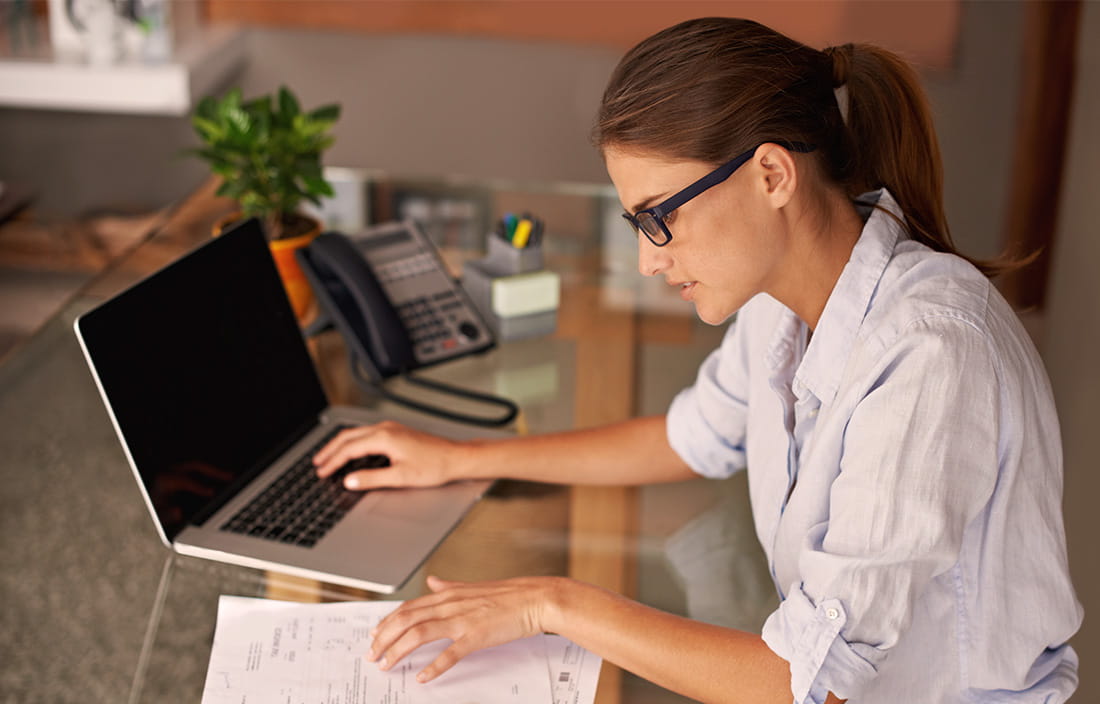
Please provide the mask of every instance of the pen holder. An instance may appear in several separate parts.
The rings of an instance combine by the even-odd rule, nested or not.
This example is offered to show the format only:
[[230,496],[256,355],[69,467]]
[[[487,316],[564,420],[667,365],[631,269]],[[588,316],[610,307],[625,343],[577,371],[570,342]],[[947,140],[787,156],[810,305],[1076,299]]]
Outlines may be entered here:
[[490,234],[488,238],[488,250],[486,258],[465,263],[463,274],[463,286],[487,323],[502,342],[552,333],[556,327],[556,318],[560,295],[560,280],[557,274],[543,269],[543,253],[540,244],[519,248],[498,236]]
[[480,261],[483,270],[501,275],[507,275],[524,273],[543,269],[543,254],[541,245],[536,245],[520,248],[513,245],[501,237],[490,234],[488,238],[488,249],[487,256]]

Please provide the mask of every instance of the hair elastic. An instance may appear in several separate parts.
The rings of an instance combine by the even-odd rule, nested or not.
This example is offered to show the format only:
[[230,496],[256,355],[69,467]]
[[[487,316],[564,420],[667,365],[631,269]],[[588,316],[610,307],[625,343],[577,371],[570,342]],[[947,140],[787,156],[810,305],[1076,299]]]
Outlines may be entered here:
[[847,125],[848,121],[849,99],[847,85],[846,83],[834,88],[833,92],[844,124]]

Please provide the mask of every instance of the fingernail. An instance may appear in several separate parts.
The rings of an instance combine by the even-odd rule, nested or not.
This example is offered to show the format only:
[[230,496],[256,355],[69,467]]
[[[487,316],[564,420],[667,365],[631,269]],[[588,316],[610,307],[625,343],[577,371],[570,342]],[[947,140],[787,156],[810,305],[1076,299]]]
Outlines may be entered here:
[[422,683],[428,681],[428,676],[426,672],[422,671],[423,672],[418,673],[416,677],[417,681]]
[[345,486],[350,489],[358,488],[359,484],[359,480],[353,476],[348,476],[345,481]]

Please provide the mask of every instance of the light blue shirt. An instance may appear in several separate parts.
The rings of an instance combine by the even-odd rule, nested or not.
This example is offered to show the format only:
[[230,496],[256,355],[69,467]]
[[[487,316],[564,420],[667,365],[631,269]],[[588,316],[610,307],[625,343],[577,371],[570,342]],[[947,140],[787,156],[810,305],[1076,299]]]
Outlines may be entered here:
[[[936,702],[1063,702],[1077,686],[1077,656],[1066,643],[1079,627],[1083,614],[1069,579],[1062,514],[1062,452],[1054,402],[1041,360],[1014,313],[988,280],[963,259],[916,244],[892,218],[877,209],[864,208],[866,225],[813,333],[791,311],[766,294],[743,306],[720,346],[701,366],[696,383],[674,398],[666,425],[671,446],[699,474],[720,479],[746,467],[756,529],[782,602],[762,627],[765,643],[791,665],[793,701],[823,703],[828,691],[856,703]],[[879,190],[861,199],[898,213],[891,194]]]

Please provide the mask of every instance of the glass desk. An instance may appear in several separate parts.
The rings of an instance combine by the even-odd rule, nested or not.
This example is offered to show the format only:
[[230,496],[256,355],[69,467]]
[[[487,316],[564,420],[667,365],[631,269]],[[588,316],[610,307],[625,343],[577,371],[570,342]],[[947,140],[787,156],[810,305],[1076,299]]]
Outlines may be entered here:
[[[174,556],[160,544],[72,334],[72,322],[81,313],[208,238],[213,223],[232,208],[208,184],[177,206],[162,226],[100,276],[0,367],[0,426],[8,453],[2,495],[4,627],[11,636],[0,651],[0,687],[26,701],[197,702],[201,697],[220,593],[310,601],[412,597],[424,592],[427,573],[467,581],[529,575],[568,575],[609,588],[662,609],[756,631],[776,603],[771,582],[753,532],[743,476],[720,482],[701,480],[642,488],[587,488],[500,481],[397,594],[385,597],[267,572]],[[492,184],[458,181],[395,178],[373,173],[366,185],[374,221],[410,215],[420,218],[457,274],[466,259],[482,256],[489,224],[505,212],[530,212],[546,220],[545,261],[562,278],[562,298],[554,335],[501,343],[492,350],[424,370],[422,374],[508,397],[523,409],[513,431],[538,433],[585,427],[665,410],[675,392],[693,380],[697,364],[718,344],[723,330],[705,326],[663,281],[637,275],[635,241],[621,221],[615,193],[605,187]],[[325,332],[309,342],[331,401],[369,406],[398,417],[415,418],[407,411],[365,395],[351,379],[341,339]],[[604,663],[597,702],[672,702],[684,700]]]

